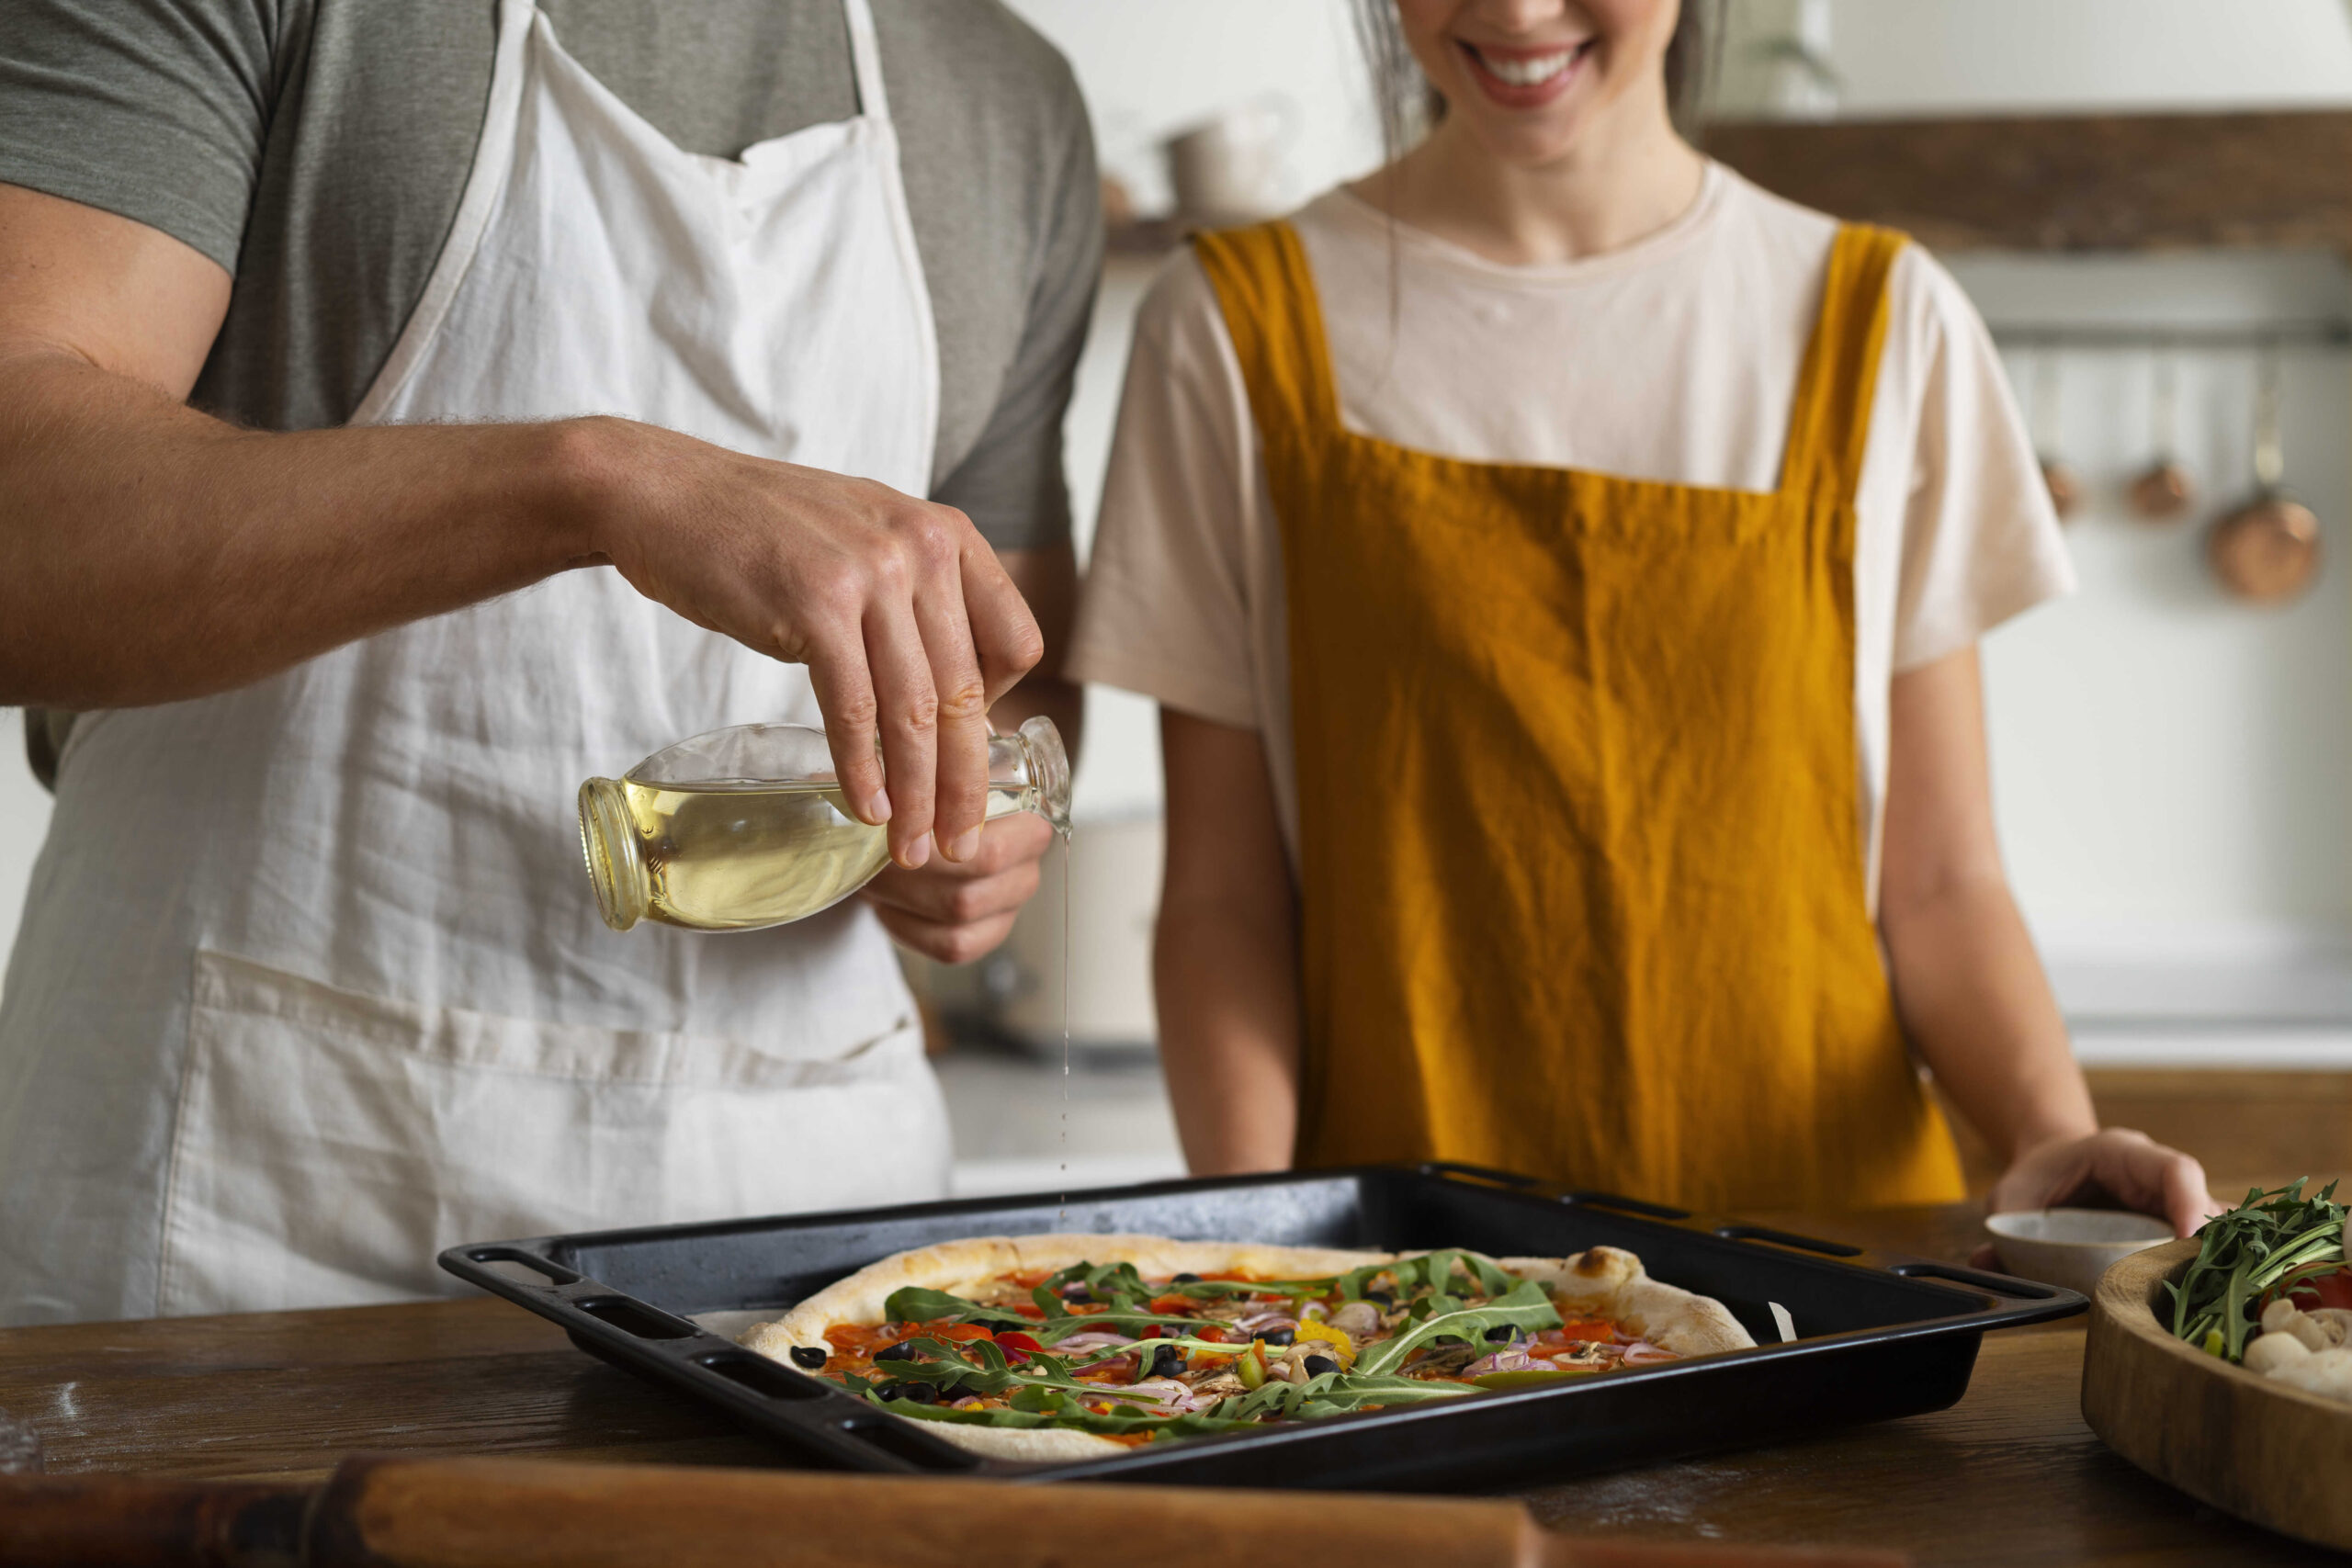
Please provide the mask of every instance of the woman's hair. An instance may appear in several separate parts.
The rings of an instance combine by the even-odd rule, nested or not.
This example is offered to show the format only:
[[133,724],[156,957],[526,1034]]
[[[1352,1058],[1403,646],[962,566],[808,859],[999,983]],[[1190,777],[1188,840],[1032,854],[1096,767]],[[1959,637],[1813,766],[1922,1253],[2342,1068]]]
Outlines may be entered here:
[[[1425,77],[1405,41],[1393,0],[1353,0],[1353,20],[1370,68],[1386,157],[1392,160],[1407,150],[1444,111],[1443,102]],[[1714,65],[1714,51],[1722,33],[1718,22],[1723,0],[1681,0],[1679,17],[1663,62],[1668,100],[1677,126],[1687,136],[1694,135]]]

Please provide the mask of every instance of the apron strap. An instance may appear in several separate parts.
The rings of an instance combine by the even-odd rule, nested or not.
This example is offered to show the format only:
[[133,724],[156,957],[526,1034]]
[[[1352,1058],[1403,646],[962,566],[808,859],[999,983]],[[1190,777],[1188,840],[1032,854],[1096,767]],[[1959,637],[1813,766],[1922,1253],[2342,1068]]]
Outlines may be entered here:
[[1230,231],[1193,235],[1194,253],[1216,296],[1248,389],[1269,472],[1316,472],[1325,441],[1339,429],[1338,403],[1317,295],[1304,248],[1290,225],[1279,221]]
[[886,88],[879,61],[878,42],[869,0],[843,0],[843,8],[851,41],[856,93],[861,116],[887,122],[890,117]]
[[1908,241],[1901,232],[1863,224],[1842,224],[1833,244],[1815,328],[1808,348],[1791,416],[1781,485],[1782,491],[1826,496],[1838,506],[1851,506],[1859,485],[1872,409],[1877,370],[1889,317],[1887,284],[1894,260]]

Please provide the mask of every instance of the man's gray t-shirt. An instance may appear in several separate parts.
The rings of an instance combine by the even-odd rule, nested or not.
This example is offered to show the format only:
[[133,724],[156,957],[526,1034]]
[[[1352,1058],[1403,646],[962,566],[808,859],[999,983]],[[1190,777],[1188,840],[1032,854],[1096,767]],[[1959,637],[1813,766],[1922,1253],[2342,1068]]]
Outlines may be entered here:
[[[345,422],[389,354],[435,264],[466,183],[487,102],[498,0],[6,0],[0,6],[0,179],[108,210],[169,232],[232,272],[232,306],[191,400],[224,417],[264,429],[313,429]],[[1059,427],[1100,266],[1098,189],[1083,106],[1062,58],[995,0],[874,0],[880,51],[917,241],[936,316],[943,386],[933,495],[965,511],[998,549],[1048,547],[1069,536]],[[857,108],[842,0],[541,0],[565,49],[653,126],[688,150],[729,157],[749,144],[854,115]]]

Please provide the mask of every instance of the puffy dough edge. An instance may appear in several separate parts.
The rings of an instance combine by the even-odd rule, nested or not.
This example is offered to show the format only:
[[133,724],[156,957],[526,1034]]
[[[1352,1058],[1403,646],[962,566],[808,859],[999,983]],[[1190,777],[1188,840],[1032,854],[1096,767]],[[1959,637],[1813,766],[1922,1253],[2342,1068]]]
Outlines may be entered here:
[[1685,1357],[1755,1347],[1754,1338],[1719,1302],[1650,1278],[1634,1254],[1603,1245],[1564,1259],[1509,1258],[1498,1260],[1510,1272],[1548,1284],[1557,1300],[1624,1325],[1660,1348]]
[[[888,1295],[909,1286],[962,1294],[1008,1271],[1041,1269],[1057,1270],[1082,1261],[1130,1261],[1144,1274],[1230,1271],[1303,1277],[1337,1273],[1395,1258],[1395,1254],[1229,1242],[1185,1242],[1148,1235],[1060,1233],[1020,1237],[1000,1236],[960,1239],[894,1255],[847,1276],[795,1306],[783,1318],[747,1329],[738,1342],[759,1353],[788,1363],[788,1350],[798,1345],[825,1345],[824,1330],[840,1324],[880,1321]],[[1031,1462],[1091,1458],[1126,1450],[1126,1446],[1102,1435],[1066,1428],[1006,1428],[928,1421],[923,1427],[963,1448],[990,1457]]]

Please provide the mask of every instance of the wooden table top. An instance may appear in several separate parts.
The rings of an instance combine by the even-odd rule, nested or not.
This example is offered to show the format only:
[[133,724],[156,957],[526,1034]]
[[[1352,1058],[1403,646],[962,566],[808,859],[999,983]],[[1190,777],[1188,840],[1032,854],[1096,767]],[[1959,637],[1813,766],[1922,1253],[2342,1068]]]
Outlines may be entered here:
[[[475,1299],[391,1306],[0,1330],[0,1406],[39,1431],[51,1472],[133,1471],[198,1477],[322,1476],[343,1454],[360,1450],[425,1455],[528,1455],[584,1461],[764,1466],[782,1462],[781,1450],[687,1399],[590,1359],[546,1322],[500,1300]],[[2240,1565],[2304,1563],[2322,1554],[2197,1504],[2110,1454],[2082,1422],[2078,1408],[2085,1320],[1988,1335],[1967,1396],[1951,1410],[1793,1442],[1605,1475],[1525,1495],[1545,1523],[1584,1535],[1901,1548],[1926,1564]],[[1979,1235],[1973,1213],[1956,1208],[1856,1214],[1756,1216],[1764,1224],[1929,1257],[1963,1260]]]

